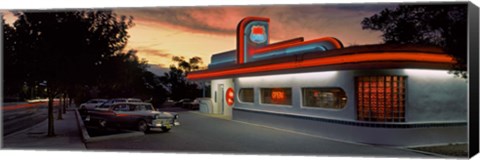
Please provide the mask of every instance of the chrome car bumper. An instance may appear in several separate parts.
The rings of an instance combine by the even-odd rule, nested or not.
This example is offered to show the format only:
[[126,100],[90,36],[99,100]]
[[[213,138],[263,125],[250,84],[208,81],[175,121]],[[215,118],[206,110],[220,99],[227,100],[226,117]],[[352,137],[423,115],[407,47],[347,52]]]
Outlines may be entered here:
[[155,119],[157,120],[152,120],[152,122],[147,125],[150,127],[155,128],[166,127],[168,128],[174,126],[178,126],[181,124],[178,121],[170,119]]

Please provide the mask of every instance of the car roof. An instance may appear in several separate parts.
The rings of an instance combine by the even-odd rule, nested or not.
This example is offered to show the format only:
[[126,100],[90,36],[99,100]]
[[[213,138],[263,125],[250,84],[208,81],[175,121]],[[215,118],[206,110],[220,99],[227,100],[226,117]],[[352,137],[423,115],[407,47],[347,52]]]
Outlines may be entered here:
[[103,101],[109,101],[106,99],[90,99],[90,100]]
[[136,104],[149,105],[153,105],[151,103],[143,102],[117,102],[113,103],[109,103],[112,104]]
[[139,98],[113,98],[116,99],[141,99]]

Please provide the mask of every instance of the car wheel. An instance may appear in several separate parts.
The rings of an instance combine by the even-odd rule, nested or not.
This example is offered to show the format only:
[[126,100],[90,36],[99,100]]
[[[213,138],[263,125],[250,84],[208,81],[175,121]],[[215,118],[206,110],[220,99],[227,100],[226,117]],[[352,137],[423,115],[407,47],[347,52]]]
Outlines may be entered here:
[[163,132],[167,132],[172,128],[162,127],[161,127],[161,129]]
[[147,121],[141,120],[140,120],[137,125],[137,130],[141,132],[148,132],[149,128],[146,122]]

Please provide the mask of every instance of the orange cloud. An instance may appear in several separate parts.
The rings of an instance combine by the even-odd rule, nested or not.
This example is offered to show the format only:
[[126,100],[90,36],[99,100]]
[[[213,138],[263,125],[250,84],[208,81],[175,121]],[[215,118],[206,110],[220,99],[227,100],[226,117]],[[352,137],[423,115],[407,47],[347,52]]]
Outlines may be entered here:
[[212,54],[234,49],[236,45],[236,29],[240,20],[248,16],[270,17],[270,37],[272,43],[292,38],[303,37],[307,40],[329,36],[335,37],[342,41],[346,46],[378,43],[382,42],[381,33],[362,29],[361,22],[363,18],[368,17],[384,9],[396,5],[370,4],[339,4],[337,5],[291,5],[247,6],[226,6],[204,7],[163,7],[151,8],[115,9],[116,14],[133,16],[136,25],[129,30],[131,37],[127,48],[139,49],[139,57],[146,59],[149,64],[161,64],[165,66],[172,64],[171,55],[189,57],[200,56],[207,65],[210,61]]

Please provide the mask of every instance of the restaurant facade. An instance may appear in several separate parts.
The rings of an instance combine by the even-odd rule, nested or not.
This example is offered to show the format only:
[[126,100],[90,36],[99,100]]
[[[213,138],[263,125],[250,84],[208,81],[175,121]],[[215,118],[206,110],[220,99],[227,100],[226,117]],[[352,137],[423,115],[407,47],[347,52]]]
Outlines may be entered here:
[[233,120],[309,134],[340,141],[395,146],[416,146],[455,143],[467,143],[467,83],[465,79],[455,77],[448,71],[456,61],[441,49],[432,46],[410,45],[389,45],[385,44],[344,47],[340,40],[332,37],[324,37],[307,41],[301,37],[270,44],[269,33],[269,19],[261,17],[245,17],[237,26],[237,49],[212,55],[208,69],[189,73],[187,79],[210,84],[211,96],[201,100],[201,112],[223,115]]

